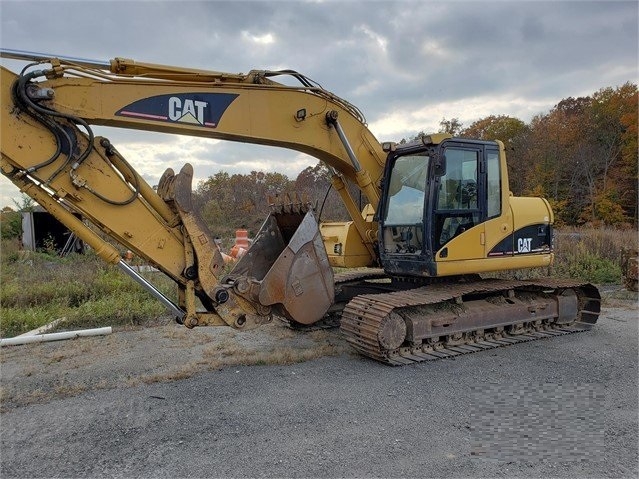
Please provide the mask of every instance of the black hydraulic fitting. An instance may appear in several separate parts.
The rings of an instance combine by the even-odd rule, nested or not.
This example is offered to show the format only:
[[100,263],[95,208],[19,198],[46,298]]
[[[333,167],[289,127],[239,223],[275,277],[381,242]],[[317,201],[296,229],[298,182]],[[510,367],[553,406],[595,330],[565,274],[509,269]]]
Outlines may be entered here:
[[191,280],[197,279],[198,275],[197,268],[194,266],[190,266],[186,268],[185,268],[183,273],[186,279]]
[[214,296],[215,301],[219,304],[222,304],[228,301],[229,297],[229,294],[226,288],[218,288],[215,293]]

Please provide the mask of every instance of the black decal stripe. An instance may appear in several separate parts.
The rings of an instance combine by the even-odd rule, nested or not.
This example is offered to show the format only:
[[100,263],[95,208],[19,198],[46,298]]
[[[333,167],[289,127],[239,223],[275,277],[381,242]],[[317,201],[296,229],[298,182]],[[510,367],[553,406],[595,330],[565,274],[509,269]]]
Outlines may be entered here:
[[[515,231],[500,242],[488,253],[487,257],[494,257],[508,255],[533,254],[540,254],[552,252],[551,242],[552,234],[552,226],[544,223],[526,226]],[[523,252],[519,252],[517,248],[518,242],[523,239],[530,240],[530,247],[528,251]]]

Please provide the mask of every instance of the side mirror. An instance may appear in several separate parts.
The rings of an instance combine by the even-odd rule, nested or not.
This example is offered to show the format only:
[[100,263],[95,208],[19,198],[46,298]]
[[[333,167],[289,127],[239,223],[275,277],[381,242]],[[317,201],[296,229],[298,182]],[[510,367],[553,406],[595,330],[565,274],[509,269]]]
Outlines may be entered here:
[[446,159],[445,155],[441,154],[442,155],[437,155],[433,157],[434,172],[435,176],[442,176],[446,174]]

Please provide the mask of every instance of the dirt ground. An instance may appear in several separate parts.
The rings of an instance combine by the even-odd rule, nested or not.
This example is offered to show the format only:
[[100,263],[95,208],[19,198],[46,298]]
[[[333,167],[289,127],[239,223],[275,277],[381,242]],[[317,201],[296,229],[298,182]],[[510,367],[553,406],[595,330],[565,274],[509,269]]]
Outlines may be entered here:
[[[167,318],[147,327],[115,329],[111,335],[6,347],[0,349],[0,411],[5,412],[14,408],[77,395],[92,390],[134,387],[138,385],[186,379],[197,373],[222,369],[229,366],[241,365],[291,364],[327,356],[355,354],[341,337],[338,329],[329,329],[306,332],[292,330],[279,321],[252,331],[240,332],[226,327],[207,327],[190,330],[173,322]],[[627,311],[630,318],[637,318],[637,300],[608,298],[602,317],[609,311]]]
[[348,352],[348,347],[335,329],[302,332],[290,329],[284,323],[276,322],[251,331],[241,332],[226,327],[207,327],[190,330],[167,319],[144,328],[115,328],[111,335],[77,338],[77,339],[3,347],[0,353],[0,398],[2,411],[35,403],[45,403],[55,399],[72,396],[91,390],[132,387],[141,384],[185,379],[197,373],[235,365],[274,364],[288,364]]

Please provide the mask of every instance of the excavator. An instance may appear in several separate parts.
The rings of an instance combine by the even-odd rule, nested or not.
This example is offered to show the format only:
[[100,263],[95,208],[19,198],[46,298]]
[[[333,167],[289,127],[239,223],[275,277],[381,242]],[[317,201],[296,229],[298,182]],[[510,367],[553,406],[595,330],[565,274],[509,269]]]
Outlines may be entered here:
[[[124,58],[103,61],[2,49],[0,57],[27,63],[19,74],[1,66],[1,172],[90,246],[103,260],[117,265],[163,303],[179,323],[188,326],[228,326],[244,331],[281,319],[302,330],[335,318],[347,342],[362,355],[390,365],[403,365],[481,351],[501,346],[588,330],[596,323],[600,309],[600,293],[592,284],[560,279],[519,280],[491,278],[502,271],[551,266],[553,259],[553,211],[545,198],[515,197],[510,193],[504,143],[473,140],[437,133],[405,143],[379,142],[368,128],[361,110],[294,70],[255,70],[237,74],[139,62]],[[93,125],[177,134],[282,147],[312,155],[327,166],[350,221],[318,223],[316,207],[294,195],[267,199],[270,212],[246,254],[227,272],[219,248],[192,202],[193,168],[188,163],[177,172],[167,168],[155,188],[148,184],[107,138],[94,135]],[[169,299],[123,260],[119,250],[130,250],[171,278],[177,284],[177,301]],[[367,202],[361,210],[347,186],[356,185]]]

